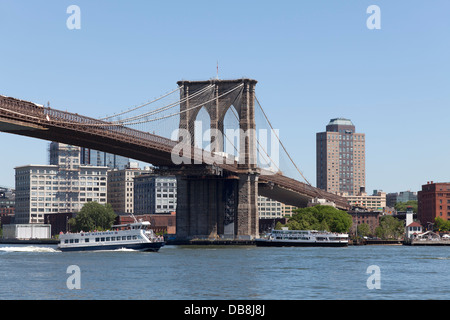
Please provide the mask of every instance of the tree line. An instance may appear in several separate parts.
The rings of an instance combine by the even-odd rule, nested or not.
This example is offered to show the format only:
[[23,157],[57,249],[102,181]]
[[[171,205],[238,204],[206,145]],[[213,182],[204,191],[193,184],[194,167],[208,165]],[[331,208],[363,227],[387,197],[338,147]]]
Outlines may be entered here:
[[[349,233],[353,223],[351,215],[346,212],[329,206],[318,205],[313,207],[295,209],[292,216],[285,225],[278,222],[274,229],[279,229],[287,226],[289,230],[316,230],[343,233]],[[379,238],[384,240],[401,238],[404,234],[404,222],[392,216],[386,215],[380,217],[379,225],[372,231],[367,223],[363,223],[357,226],[357,237],[363,237],[370,236]]]

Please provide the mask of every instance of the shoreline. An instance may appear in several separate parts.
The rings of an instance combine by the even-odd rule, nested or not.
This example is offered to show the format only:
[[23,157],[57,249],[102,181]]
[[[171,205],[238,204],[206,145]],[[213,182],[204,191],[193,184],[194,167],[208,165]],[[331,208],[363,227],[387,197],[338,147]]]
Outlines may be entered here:
[[[216,240],[194,239],[191,240],[170,240],[166,241],[165,245],[177,245],[200,246],[256,246],[256,240]],[[422,241],[406,242],[402,240],[367,240],[356,243],[352,241],[349,242],[348,246],[371,246],[375,245],[392,246],[403,246],[401,245],[410,246],[450,246],[450,241]],[[37,245],[57,245],[60,241],[56,239],[29,239],[25,240],[15,239],[0,239],[0,244]]]

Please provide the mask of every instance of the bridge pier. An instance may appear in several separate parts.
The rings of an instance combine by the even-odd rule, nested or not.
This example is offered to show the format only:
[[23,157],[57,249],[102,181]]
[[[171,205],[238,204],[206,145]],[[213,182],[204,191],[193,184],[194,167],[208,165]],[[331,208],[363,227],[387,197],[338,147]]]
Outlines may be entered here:
[[259,172],[248,171],[250,172],[239,174],[238,187],[238,201],[236,217],[236,224],[235,237],[259,237],[259,226],[258,197],[258,180]]
[[218,222],[224,220],[224,212],[225,206],[222,206],[223,202],[223,183],[218,179],[214,177],[188,176],[177,176],[177,215],[176,219],[177,227],[177,239],[182,240],[199,237],[200,238],[216,238],[219,234],[223,234],[223,225]]
[[160,170],[159,174],[173,175],[177,176],[177,197],[176,236],[177,240],[187,240],[199,238],[215,239],[219,238],[232,239],[252,239],[259,236],[259,216],[257,204],[259,170],[243,171],[235,175],[228,173],[212,165],[193,165],[176,168],[167,168]]

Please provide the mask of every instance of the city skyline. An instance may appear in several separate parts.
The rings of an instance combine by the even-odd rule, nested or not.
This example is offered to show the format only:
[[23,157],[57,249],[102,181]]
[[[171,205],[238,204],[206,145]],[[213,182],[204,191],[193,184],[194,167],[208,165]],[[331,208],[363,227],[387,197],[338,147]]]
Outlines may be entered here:
[[[445,39],[450,23],[446,17],[450,5],[444,1],[418,3],[378,1],[353,1],[342,3],[327,1],[312,3],[287,1],[275,7],[268,2],[231,2],[225,7],[210,2],[199,2],[195,5],[179,2],[174,6],[164,3],[136,2],[132,5],[124,3],[76,1],[81,10],[81,30],[69,30],[66,25],[68,6],[72,4],[66,1],[50,1],[45,3],[2,1],[0,11],[5,14],[0,24],[3,39],[8,48],[0,53],[0,94],[43,104],[59,109],[94,117],[100,117],[120,111],[162,95],[175,87],[179,79],[208,79],[216,76],[217,68],[220,79],[248,77],[258,80],[256,92],[258,98],[292,157],[309,181],[316,181],[315,135],[333,118],[350,118],[366,136],[366,190],[380,189],[386,192],[417,191],[428,181],[443,182],[450,181],[445,166],[450,150],[442,146],[448,136],[446,123],[450,117],[448,83],[450,45]],[[48,164],[47,141],[0,133],[4,150],[9,150],[0,161],[0,185],[14,187],[14,167],[32,164]],[[381,8],[381,30],[371,30],[366,27],[367,9],[373,3]]]

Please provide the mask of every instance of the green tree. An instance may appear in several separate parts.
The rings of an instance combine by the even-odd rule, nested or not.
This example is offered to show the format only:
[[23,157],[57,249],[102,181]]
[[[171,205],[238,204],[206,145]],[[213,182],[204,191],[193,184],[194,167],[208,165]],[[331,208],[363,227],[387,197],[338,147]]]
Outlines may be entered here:
[[445,232],[450,231],[450,221],[447,221],[443,219],[440,217],[436,217],[435,220],[434,227],[434,231],[443,232]]
[[411,201],[403,202],[399,202],[395,204],[395,210],[398,211],[407,211],[408,207],[411,207],[414,213],[417,213],[418,211],[418,201],[416,200],[409,200]]
[[281,222],[277,222],[274,229],[277,230],[282,230],[283,225],[284,226]]
[[80,211],[75,218],[69,219],[69,224],[72,232],[100,230],[105,230],[110,229],[114,222],[116,215],[110,204],[102,205],[96,202],[87,202]]
[[352,218],[347,212],[339,210],[330,206],[317,205],[317,206],[293,210],[294,214],[289,220],[287,224],[290,230],[325,230],[333,232],[346,233],[348,232],[352,224]]
[[377,236],[378,237],[385,240],[392,239],[397,239],[404,235],[404,222],[397,219],[391,216],[388,215],[380,217],[380,222],[378,227],[377,227],[375,231]]
[[365,237],[371,235],[372,233],[370,229],[370,227],[367,223],[363,223],[357,226],[357,235],[360,237]]

